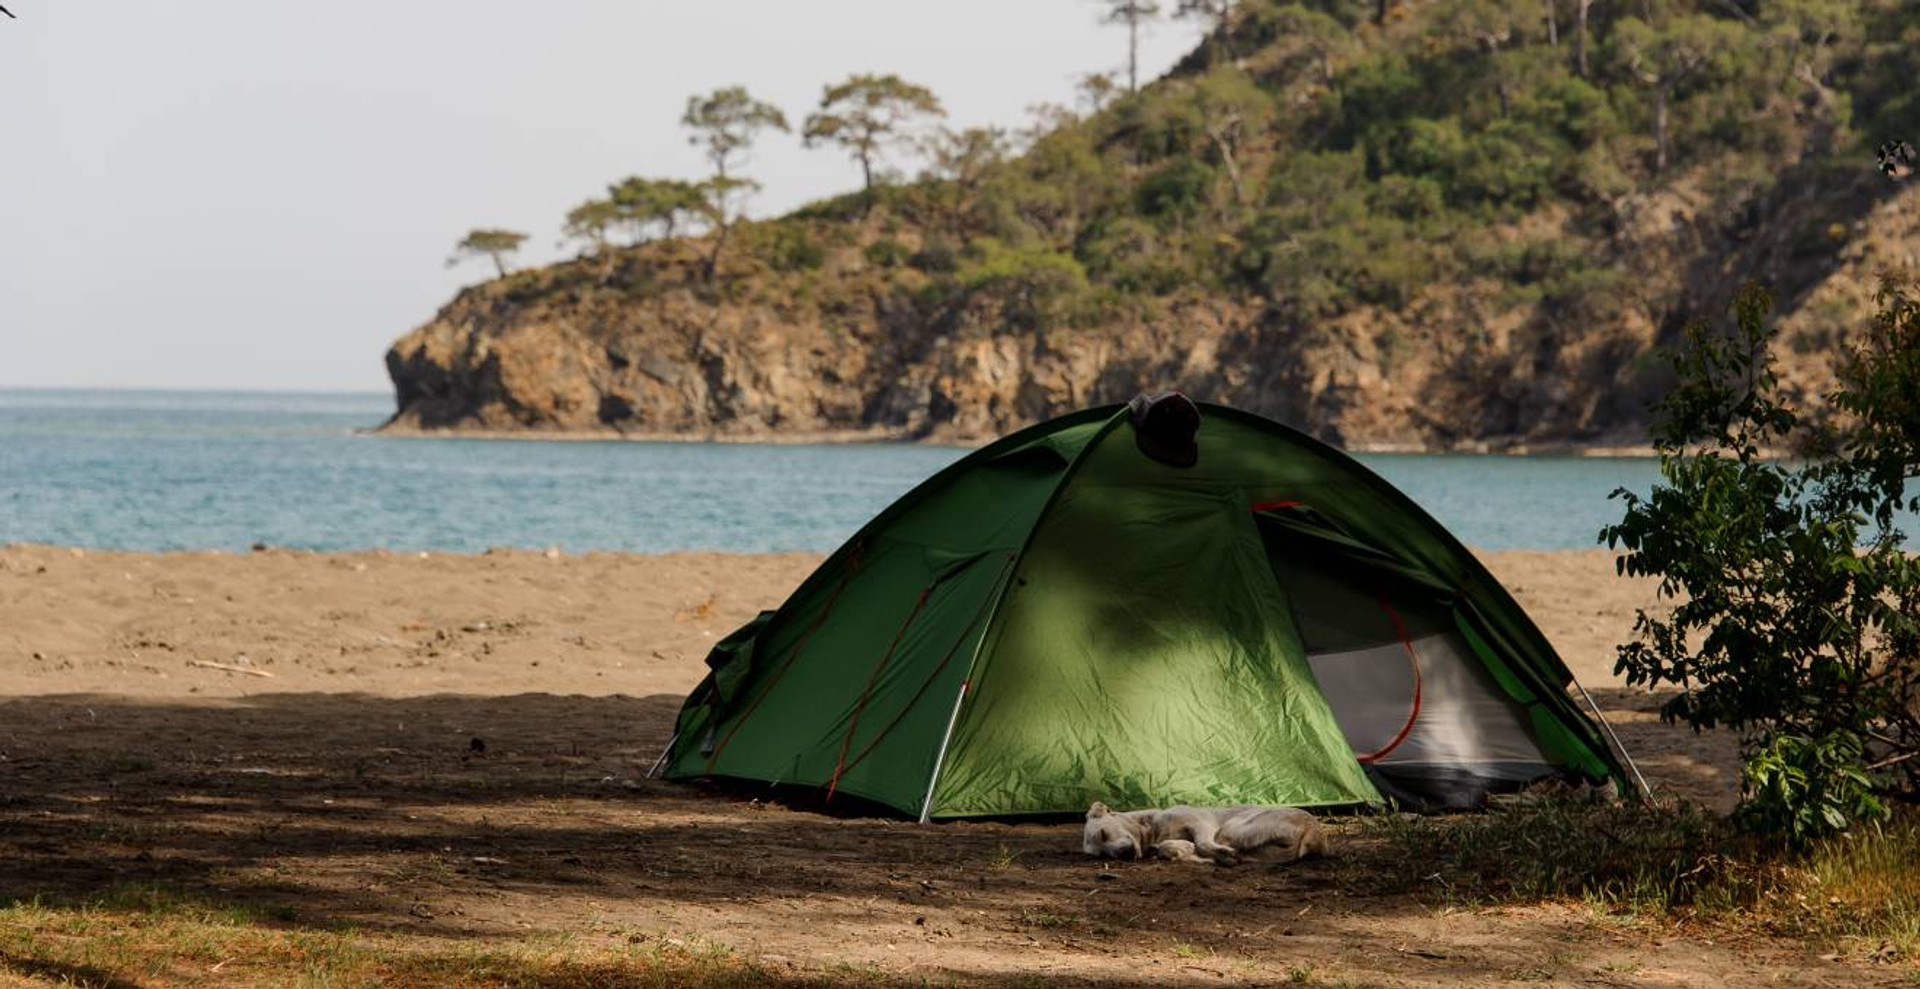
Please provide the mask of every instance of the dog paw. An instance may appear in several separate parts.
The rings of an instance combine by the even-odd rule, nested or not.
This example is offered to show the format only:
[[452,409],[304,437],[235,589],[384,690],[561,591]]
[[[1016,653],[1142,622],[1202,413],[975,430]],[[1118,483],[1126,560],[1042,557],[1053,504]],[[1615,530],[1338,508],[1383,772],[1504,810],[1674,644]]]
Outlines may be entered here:
[[1201,862],[1208,861],[1197,853],[1192,842],[1181,839],[1170,839],[1156,844],[1152,850],[1155,857],[1170,861],[1183,862]]

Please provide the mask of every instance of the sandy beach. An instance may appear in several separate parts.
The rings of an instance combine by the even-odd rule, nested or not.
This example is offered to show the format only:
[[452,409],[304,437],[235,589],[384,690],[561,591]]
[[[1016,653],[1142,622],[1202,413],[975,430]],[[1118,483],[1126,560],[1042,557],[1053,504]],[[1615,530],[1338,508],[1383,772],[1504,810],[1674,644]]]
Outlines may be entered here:
[[[141,702],[217,701],[243,708],[271,695],[321,693],[395,699],[439,695],[494,697],[536,694],[676,702],[704,675],[703,659],[713,640],[783,599],[821,560],[814,554],[553,555],[503,550],[481,555],[297,552],[133,554],[31,546],[0,550],[0,695],[13,698],[106,695]],[[1725,740],[1659,726],[1652,695],[1627,689],[1612,674],[1614,646],[1629,633],[1635,609],[1654,604],[1652,582],[1616,577],[1609,552],[1488,552],[1484,560],[1538,623],[1620,731],[1625,743],[1657,785],[1720,806],[1732,799]]]
[[[815,555],[314,554],[299,552],[128,554],[16,545],[0,552],[0,892],[75,897],[135,881],[292,903],[302,923],[398,930],[452,940],[557,931],[579,938],[707,938],[780,966],[864,965],[962,980],[1047,972],[1138,985],[1175,985],[1196,977],[1281,982],[1298,958],[1377,984],[1484,984],[1553,952],[1555,972],[1577,982],[1609,972],[1639,973],[1611,984],[1731,984],[1787,974],[1786,985],[1853,980],[1792,944],[1719,945],[1622,936],[1573,904],[1459,910],[1344,892],[1321,866],[1281,872],[1180,873],[1149,865],[1097,884],[1071,824],[966,823],[922,828],[900,821],[831,814],[641,778],[714,639],[785,596],[819,560]],[[1606,552],[1496,552],[1486,557],[1604,707],[1657,789],[1726,807],[1733,793],[1730,740],[1658,724],[1656,699],[1613,678],[1611,651],[1653,596],[1650,583],[1617,578]],[[1034,915],[1083,918],[1057,927],[1029,922]]]

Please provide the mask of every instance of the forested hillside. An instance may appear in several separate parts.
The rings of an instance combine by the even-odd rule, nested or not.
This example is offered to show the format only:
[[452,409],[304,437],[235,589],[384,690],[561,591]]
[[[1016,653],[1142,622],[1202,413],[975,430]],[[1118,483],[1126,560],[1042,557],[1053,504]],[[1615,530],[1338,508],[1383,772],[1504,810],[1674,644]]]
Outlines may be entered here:
[[[868,176],[868,187],[773,220],[742,219],[738,194],[751,177],[720,171],[706,182],[622,180],[566,218],[582,256],[469,288],[388,353],[403,428],[588,430],[705,435],[822,434],[976,439],[1075,407],[1165,386],[1253,409],[1350,445],[1444,448],[1639,441],[1645,402],[1665,384],[1650,351],[1693,315],[1717,313],[1740,280],[1760,276],[1779,291],[1787,381],[1818,392],[1844,332],[1864,316],[1877,269],[1917,266],[1920,194],[1874,170],[1872,146],[1890,137],[1920,138],[1920,6],[1896,0],[1310,0],[1183,3],[1213,30],[1170,75],[1129,93],[1124,80],[1090,79],[1082,107],[1045,109],[1029,133],[938,130],[933,93],[860,143],[860,90],[827,94],[801,130],[807,141],[852,152]],[[759,111],[761,141],[788,127],[778,109],[738,100],[719,109]],[[888,164],[911,160],[927,169],[912,181],[888,177]],[[909,133],[925,139],[922,155],[901,153]]]

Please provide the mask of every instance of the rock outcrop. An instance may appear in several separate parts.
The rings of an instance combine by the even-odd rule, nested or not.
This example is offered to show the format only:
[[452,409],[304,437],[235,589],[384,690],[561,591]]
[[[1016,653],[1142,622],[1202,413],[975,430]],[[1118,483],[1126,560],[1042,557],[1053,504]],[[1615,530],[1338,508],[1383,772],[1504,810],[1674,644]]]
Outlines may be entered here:
[[[698,275],[696,244],[659,243],[515,274],[465,291],[430,321],[397,341],[386,357],[399,407],[388,429],[753,439],[891,438],[975,441],[1072,409],[1169,386],[1268,415],[1332,440],[1363,448],[1463,449],[1640,443],[1647,400],[1661,388],[1660,366],[1646,355],[1689,316],[1717,312],[1743,272],[1761,270],[1780,276],[1784,378],[1812,396],[1825,388],[1844,329],[1865,317],[1878,271],[1914,269],[1913,244],[1920,243],[1919,188],[1837,220],[1832,202],[1784,203],[1777,209],[1778,237],[1731,239],[1677,197],[1643,207],[1661,213],[1660,228],[1636,233],[1621,251],[1623,295],[1602,322],[1573,324],[1535,305],[1501,305],[1504,286],[1494,282],[1433,286],[1402,310],[1363,309],[1321,326],[1296,326],[1268,307],[1189,294],[1106,326],[1038,332],[1010,330],[989,299],[923,299],[910,270],[874,268],[850,247],[818,270],[783,272],[743,259],[711,284]],[[1832,240],[1832,249],[1807,262],[1782,255],[1810,227]]]

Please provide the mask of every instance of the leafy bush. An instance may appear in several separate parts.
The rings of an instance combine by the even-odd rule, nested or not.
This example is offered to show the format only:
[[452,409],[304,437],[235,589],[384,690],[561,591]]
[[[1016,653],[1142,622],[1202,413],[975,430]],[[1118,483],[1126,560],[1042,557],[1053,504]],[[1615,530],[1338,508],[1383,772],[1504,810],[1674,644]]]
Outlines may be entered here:
[[896,268],[908,263],[914,252],[899,241],[889,238],[874,241],[863,252],[868,262],[882,268]]
[[1388,216],[1376,216],[1335,227],[1295,233],[1280,216],[1272,216],[1267,227],[1258,231],[1256,241],[1264,245],[1256,258],[1244,258],[1242,264],[1257,266],[1257,282],[1269,297],[1303,317],[1338,315],[1359,302],[1396,308],[1404,306],[1439,273],[1432,245],[1413,235],[1409,225]]
[[951,238],[943,234],[931,234],[923,242],[921,249],[908,259],[909,266],[930,274],[949,274],[958,270],[960,261],[960,248]]
[[1038,246],[1011,246],[992,238],[980,238],[970,244],[959,276],[967,291],[998,299],[1006,326],[1014,330],[1043,331],[1065,322],[1073,303],[1089,288],[1084,269],[1073,257]]
[[774,270],[785,271],[817,270],[825,264],[827,250],[812,235],[805,224],[792,222],[778,222],[764,226],[763,231],[757,231],[755,250]]
[[1897,518],[1920,506],[1905,487],[1920,470],[1920,300],[1912,288],[1887,284],[1883,312],[1847,363],[1832,404],[1847,420],[1807,438],[1813,454],[1802,462],[1769,456],[1805,430],[1800,416],[1780,395],[1770,353],[1769,294],[1751,285],[1736,298],[1734,332],[1718,335],[1703,324],[1692,325],[1674,362],[1679,382],[1660,406],[1654,433],[1663,482],[1646,497],[1621,489],[1625,518],[1600,534],[1609,546],[1621,549],[1620,572],[1660,577],[1660,595],[1676,602],[1669,615],[1640,611],[1634,640],[1619,648],[1617,666],[1631,684],[1680,688],[1661,716],[1699,728],[1724,726],[1743,732],[1743,826],[1801,843],[1886,814],[1888,798],[1920,799],[1920,561],[1906,552]]
[[1427,178],[1387,175],[1377,182],[1370,181],[1359,153],[1299,154],[1268,177],[1269,206],[1241,234],[1242,249],[1233,264],[1243,283],[1304,318],[1334,315],[1363,303],[1402,306],[1438,273],[1433,243],[1442,239],[1448,216],[1438,200],[1438,187]]
[[1075,251],[1090,280],[1109,285],[1125,293],[1167,294],[1194,282],[1194,275],[1179,263],[1181,255],[1153,225],[1136,217],[1122,216],[1089,227]]
[[1468,137],[1457,118],[1431,119],[1414,118],[1376,152],[1382,169],[1390,173],[1423,177],[1445,189],[1450,204],[1464,208],[1512,206],[1526,208],[1538,203],[1553,186],[1557,163],[1565,157],[1552,136],[1532,126],[1514,121],[1500,121]]
[[1170,219],[1185,219],[1199,214],[1206,206],[1214,180],[1213,169],[1194,158],[1182,156],[1174,159],[1148,175],[1139,184],[1136,199],[1139,211],[1150,217]]
[[1403,220],[1418,221],[1438,217],[1445,209],[1445,192],[1440,182],[1429,176],[1388,175],[1383,177],[1370,191],[1369,202],[1372,207]]
[[[1518,88],[1512,115],[1517,119],[1528,120],[1554,134],[1574,150],[1583,150],[1618,135],[1622,126],[1604,90],[1589,81],[1551,67],[1539,67],[1533,72],[1534,84]],[[1538,50],[1551,53],[1551,49]]]

